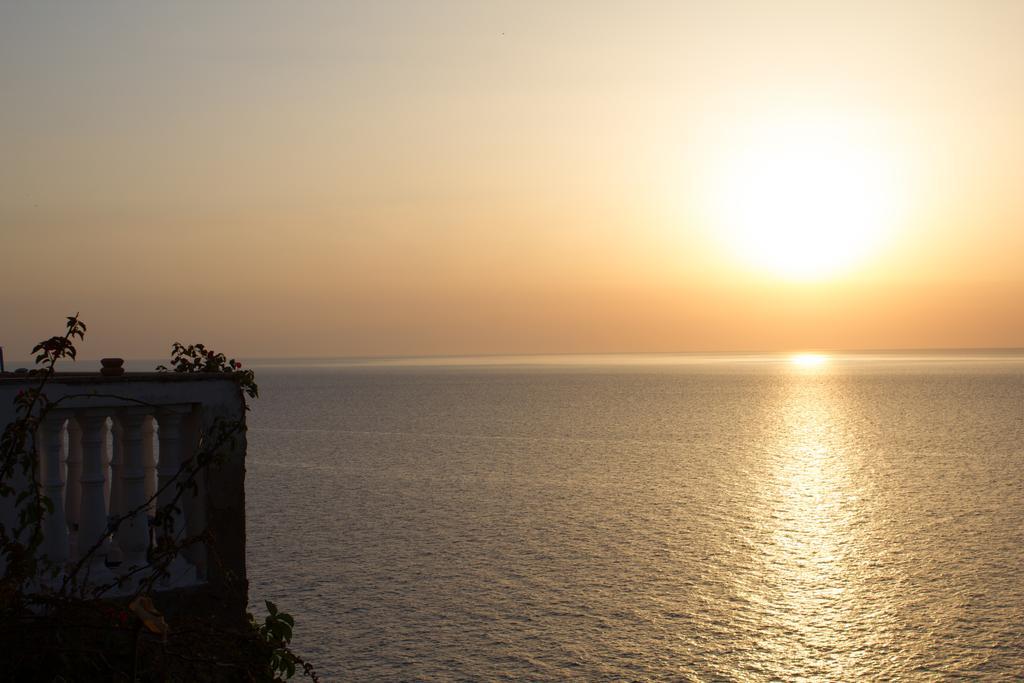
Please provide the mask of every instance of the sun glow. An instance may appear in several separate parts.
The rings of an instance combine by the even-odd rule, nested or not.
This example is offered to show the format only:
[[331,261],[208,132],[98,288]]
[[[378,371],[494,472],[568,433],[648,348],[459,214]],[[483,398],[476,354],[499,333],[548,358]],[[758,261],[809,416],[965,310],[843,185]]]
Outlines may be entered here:
[[796,366],[801,367],[809,368],[822,366],[828,361],[828,357],[824,354],[812,353],[799,353],[790,357],[790,363]]
[[720,150],[710,174],[710,220],[716,236],[747,265],[790,280],[816,280],[836,275],[862,262],[888,238],[898,223],[900,211],[900,175],[891,148],[857,126],[840,119],[802,120],[796,117],[786,120],[762,121],[731,136],[731,142]]

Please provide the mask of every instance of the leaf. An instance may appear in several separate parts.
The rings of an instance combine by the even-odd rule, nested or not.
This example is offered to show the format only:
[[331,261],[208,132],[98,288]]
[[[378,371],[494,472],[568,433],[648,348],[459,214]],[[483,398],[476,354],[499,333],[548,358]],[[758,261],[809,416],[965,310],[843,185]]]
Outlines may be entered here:
[[147,629],[152,632],[161,635],[166,639],[169,628],[162,614],[155,607],[150,596],[139,596],[129,604],[129,608],[142,622]]

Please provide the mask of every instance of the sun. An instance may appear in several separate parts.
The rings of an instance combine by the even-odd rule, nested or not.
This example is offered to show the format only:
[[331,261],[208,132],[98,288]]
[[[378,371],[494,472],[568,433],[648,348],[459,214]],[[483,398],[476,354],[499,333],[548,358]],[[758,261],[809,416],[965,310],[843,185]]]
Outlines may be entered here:
[[711,169],[710,222],[716,237],[745,264],[789,280],[816,280],[837,275],[861,263],[887,239],[899,218],[899,195],[895,161],[882,143],[840,120],[796,120],[763,122],[733,134]]

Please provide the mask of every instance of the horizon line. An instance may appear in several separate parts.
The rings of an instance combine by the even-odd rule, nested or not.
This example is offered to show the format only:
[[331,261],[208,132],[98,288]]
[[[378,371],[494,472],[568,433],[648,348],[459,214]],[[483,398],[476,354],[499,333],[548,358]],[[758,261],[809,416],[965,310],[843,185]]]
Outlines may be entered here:
[[[471,358],[522,358],[612,356],[716,356],[736,355],[741,356],[781,356],[804,353],[815,353],[828,355],[909,354],[923,354],[932,355],[945,353],[960,354],[968,353],[1011,354],[1024,354],[1024,346],[999,346],[995,347],[904,347],[882,348],[836,348],[806,347],[783,350],[752,349],[709,351],[563,351],[541,352],[507,352],[424,354],[338,355],[316,355],[300,356],[284,355],[234,356],[252,361],[312,361],[323,360],[376,361],[399,360],[437,360]],[[124,356],[125,362],[139,362],[146,361],[167,362],[168,358],[152,356]],[[108,356],[82,357],[68,363],[96,362]],[[4,365],[24,364],[35,365],[25,359],[6,359]]]

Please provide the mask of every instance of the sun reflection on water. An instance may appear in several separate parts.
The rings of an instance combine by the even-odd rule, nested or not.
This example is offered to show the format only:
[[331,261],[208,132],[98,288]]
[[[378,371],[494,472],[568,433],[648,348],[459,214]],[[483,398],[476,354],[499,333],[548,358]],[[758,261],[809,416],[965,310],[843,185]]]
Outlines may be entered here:
[[789,360],[795,366],[806,368],[813,368],[822,366],[828,362],[828,356],[823,354],[815,353],[799,353],[791,356]]
[[[858,504],[856,477],[852,476],[851,454],[843,439],[844,404],[822,375],[796,376],[781,393],[765,446],[769,461],[762,492],[767,536],[764,552],[764,573],[751,598],[757,603],[768,607],[765,618],[773,621],[765,631],[774,635],[760,644],[761,655],[772,670],[797,672],[810,677],[833,676],[856,668],[855,624],[861,623],[866,603],[863,582],[857,571],[862,509]],[[803,368],[824,364],[822,356],[799,363]]]

